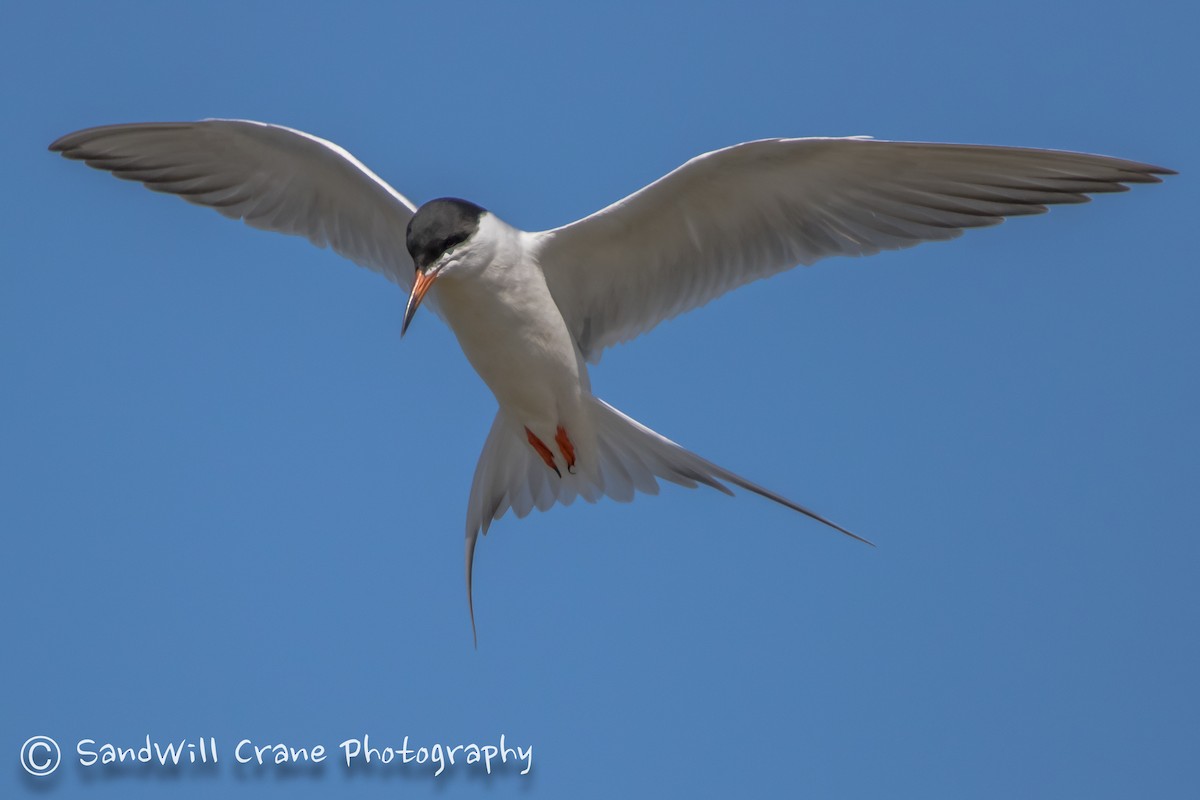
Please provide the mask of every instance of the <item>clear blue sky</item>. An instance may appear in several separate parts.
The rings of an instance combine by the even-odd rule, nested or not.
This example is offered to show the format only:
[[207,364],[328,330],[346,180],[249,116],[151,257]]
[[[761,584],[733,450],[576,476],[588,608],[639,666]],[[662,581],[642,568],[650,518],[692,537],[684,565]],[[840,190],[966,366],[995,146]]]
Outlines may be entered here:
[[[13,4],[0,37],[5,112],[4,269],[0,271],[0,512],[5,649],[0,742],[5,797],[539,796],[1062,797],[1178,797],[1194,789],[1198,733],[1198,308],[1195,12],[1184,3],[801,3],[541,5],[289,5],[243,4]],[[475,574],[480,649],[472,649],[462,581],[462,523],[471,474],[495,406],[442,323],[423,313],[401,343],[402,295],[388,282],[304,241],[259,232],[46,153],[57,135],[100,123],[244,116],[301,128],[340,143],[413,200],[467,196],[526,229],[556,226],[618,199],[702,151],[762,136],[852,135],[1070,148],[1160,163],[1183,173],[1168,182],[897,254],[827,262],[751,286],[611,352],[592,376],[598,395],[701,454],[809,505],[879,544],[871,550],[758,498],[668,488],[658,497],[564,509],[498,524],[480,546]],[[427,770],[239,770],[230,752],[239,739],[311,747],[369,734],[373,744],[493,743],[500,736],[535,749],[531,775]],[[223,759],[216,771],[80,768],[73,751],[80,738],[135,747],[147,734],[159,741],[215,736]],[[20,744],[37,733],[57,739],[66,760],[55,777],[35,782],[18,767]]]

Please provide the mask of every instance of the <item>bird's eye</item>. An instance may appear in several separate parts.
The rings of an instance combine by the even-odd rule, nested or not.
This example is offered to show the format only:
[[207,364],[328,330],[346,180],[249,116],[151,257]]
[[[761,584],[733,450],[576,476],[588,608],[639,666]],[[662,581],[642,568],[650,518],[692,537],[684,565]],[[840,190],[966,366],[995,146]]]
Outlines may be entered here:
[[447,253],[451,251],[465,240],[466,237],[460,236],[455,236],[444,241],[443,253]]

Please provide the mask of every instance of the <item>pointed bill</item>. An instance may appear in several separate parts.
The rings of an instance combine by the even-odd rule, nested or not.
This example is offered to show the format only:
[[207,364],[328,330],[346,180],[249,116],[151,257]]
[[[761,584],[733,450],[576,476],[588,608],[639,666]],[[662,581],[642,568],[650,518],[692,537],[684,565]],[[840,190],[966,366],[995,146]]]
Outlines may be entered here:
[[436,272],[431,273],[417,272],[415,281],[408,301],[403,320],[401,335],[403,336],[407,330],[415,313],[423,298],[435,281],[437,276]]

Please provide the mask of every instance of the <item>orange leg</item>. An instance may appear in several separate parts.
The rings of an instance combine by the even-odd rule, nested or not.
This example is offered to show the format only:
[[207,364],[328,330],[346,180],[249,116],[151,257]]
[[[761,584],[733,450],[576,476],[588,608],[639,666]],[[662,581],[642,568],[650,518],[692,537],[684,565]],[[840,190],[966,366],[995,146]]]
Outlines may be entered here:
[[573,444],[570,440],[564,428],[559,424],[556,433],[555,440],[563,456],[566,463],[568,472],[574,475],[575,471],[574,466],[576,462],[575,451]]
[[556,467],[553,452],[526,426],[527,440],[546,464],[550,468],[561,478],[561,471]]

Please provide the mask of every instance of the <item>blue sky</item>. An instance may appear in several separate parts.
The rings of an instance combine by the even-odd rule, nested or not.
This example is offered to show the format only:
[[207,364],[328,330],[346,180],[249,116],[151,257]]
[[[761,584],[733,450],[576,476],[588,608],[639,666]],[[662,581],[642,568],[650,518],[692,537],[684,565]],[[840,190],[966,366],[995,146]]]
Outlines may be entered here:
[[[6,113],[5,269],[0,270],[0,520],[8,543],[0,590],[9,640],[2,684],[5,797],[562,796],[1063,797],[1178,796],[1194,784],[1198,708],[1197,351],[1195,230],[1196,14],[1181,3],[918,3],[894,4],[454,5],[289,5],[286,18],[263,3],[18,5],[7,12],[0,50]],[[210,117],[249,117],[301,128],[340,143],[413,200],[463,195],[522,228],[554,227],[618,199],[701,152],[756,137],[852,134],[1076,149],[1159,163],[1183,173],[1167,182],[900,253],[829,261],[745,288],[609,353],[592,375],[599,396],[706,457],[809,505],[879,544],[871,550],[758,498],[667,487],[659,497],[570,508],[497,524],[479,548],[475,580],[480,649],[472,650],[462,582],[462,523],[471,474],[495,407],[443,324],[423,313],[401,343],[402,295],[384,280],[304,241],[261,233],[46,153],[57,135],[100,123]],[[531,774],[391,769],[254,770],[231,763],[237,741],[327,747],[367,733],[374,743],[493,743],[500,737],[534,748]],[[157,741],[216,737],[223,758],[217,770],[79,767],[73,749],[81,738],[135,747],[148,735]],[[17,766],[22,742],[39,733],[59,741],[65,761],[55,776],[35,781]]]

